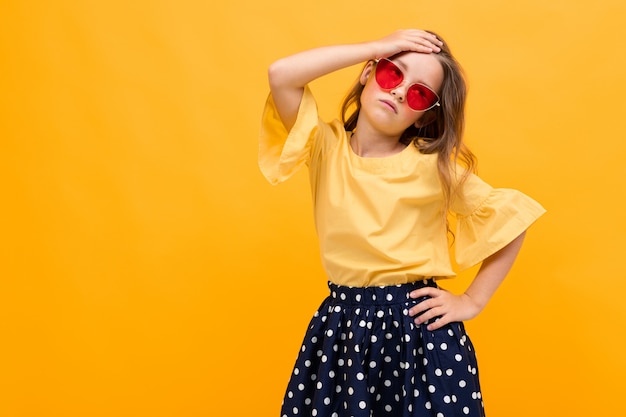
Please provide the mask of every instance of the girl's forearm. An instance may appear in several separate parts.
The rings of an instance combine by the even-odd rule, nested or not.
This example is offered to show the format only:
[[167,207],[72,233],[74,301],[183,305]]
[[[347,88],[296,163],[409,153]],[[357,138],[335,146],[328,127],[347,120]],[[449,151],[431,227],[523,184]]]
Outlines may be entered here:
[[375,49],[370,42],[365,43],[326,46],[305,51],[278,60],[269,66],[269,80],[271,88],[302,88],[307,84],[316,79],[340,69],[355,65],[376,57]]
[[524,232],[506,246],[494,254],[484,260],[477,274],[472,282],[464,293],[482,310],[486,305],[506,276],[510,270],[521,248],[526,232]]

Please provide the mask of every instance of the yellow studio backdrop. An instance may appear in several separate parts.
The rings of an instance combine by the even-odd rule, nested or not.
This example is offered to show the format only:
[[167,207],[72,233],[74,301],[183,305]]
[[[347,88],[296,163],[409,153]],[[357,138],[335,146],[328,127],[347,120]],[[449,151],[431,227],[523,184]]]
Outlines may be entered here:
[[[237,0],[217,3],[197,0],[30,1],[6,0],[0,3],[0,127],[2,199],[0,266],[0,417],[105,416],[110,417],[277,416],[285,387],[308,320],[326,292],[326,280],[320,267],[305,170],[278,188],[266,184],[256,165],[258,127],[267,90],[266,68],[274,59],[303,49],[332,43],[371,40],[400,28],[417,27],[435,30],[448,40],[467,73],[470,85],[467,140],[480,159],[479,174],[494,186],[518,188],[540,201],[549,212],[532,227],[514,269],[483,314],[467,324],[478,352],[487,413],[493,416],[623,416],[625,294],[623,190],[626,176],[625,79],[626,3],[616,0],[498,2],[333,0],[310,2]],[[351,67],[312,84],[324,118],[335,118],[340,100],[359,70]],[[447,285],[462,291],[475,271],[467,271]]]

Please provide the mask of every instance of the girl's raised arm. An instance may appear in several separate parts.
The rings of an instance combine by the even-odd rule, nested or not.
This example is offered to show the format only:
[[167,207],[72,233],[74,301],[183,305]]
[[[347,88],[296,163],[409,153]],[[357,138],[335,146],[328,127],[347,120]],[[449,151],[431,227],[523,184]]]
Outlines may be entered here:
[[412,51],[426,53],[439,52],[439,46],[443,43],[429,32],[415,29],[400,30],[379,40],[353,44],[327,46],[304,51],[278,60],[271,64],[268,71],[270,88],[275,105],[283,123],[289,131],[295,123],[305,86],[310,82],[324,75],[371,59],[388,57],[404,51]]

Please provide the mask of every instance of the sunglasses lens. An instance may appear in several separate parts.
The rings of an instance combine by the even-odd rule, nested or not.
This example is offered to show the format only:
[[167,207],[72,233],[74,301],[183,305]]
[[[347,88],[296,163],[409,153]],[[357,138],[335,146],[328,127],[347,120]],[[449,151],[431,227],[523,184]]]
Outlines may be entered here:
[[422,111],[430,108],[437,103],[438,97],[434,91],[424,85],[418,84],[413,84],[409,89],[407,93],[407,103],[412,110]]
[[397,86],[401,83],[403,79],[403,75],[400,69],[394,64],[390,60],[382,59],[377,63],[375,75],[375,78],[379,86],[384,89],[391,89]]

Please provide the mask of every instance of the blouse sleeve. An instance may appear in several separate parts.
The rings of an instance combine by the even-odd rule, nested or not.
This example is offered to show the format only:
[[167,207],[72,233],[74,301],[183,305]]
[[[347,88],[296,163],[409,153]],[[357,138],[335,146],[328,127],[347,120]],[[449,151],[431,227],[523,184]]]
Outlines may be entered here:
[[455,245],[456,261],[460,269],[465,269],[477,264],[504,247],[525,231],[536,220],[545,213],[545,209],[537,202],[523,193],[513,189],[493,188],[474,174],[470,175],[464,183],[458,198],[453,198],[450,209],[457,214],[457,223]]
[[267,99],[262,118],[259,147],[258,162],[262,173],[269,182],[275,185],[288,179],[303,165],[309,163],[313,149],[315,136],[319,120],[316,103],[309,88],[305,87],[296,121],[291,131],[287,131],[280,118],[271,95]]

